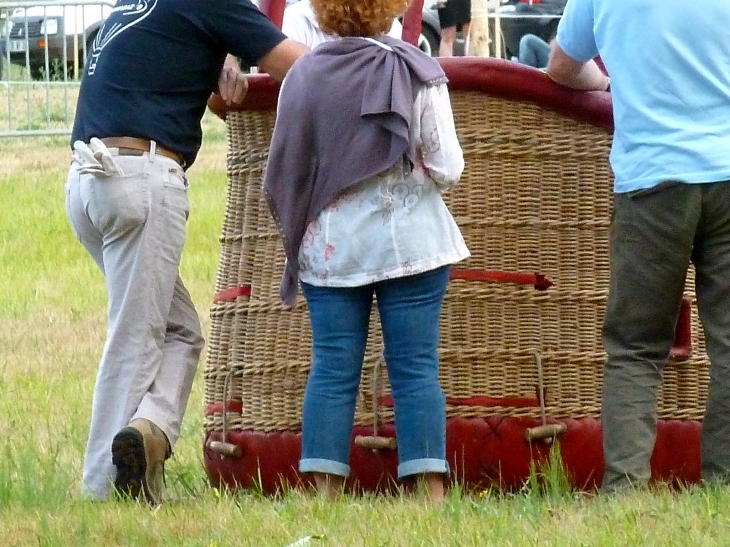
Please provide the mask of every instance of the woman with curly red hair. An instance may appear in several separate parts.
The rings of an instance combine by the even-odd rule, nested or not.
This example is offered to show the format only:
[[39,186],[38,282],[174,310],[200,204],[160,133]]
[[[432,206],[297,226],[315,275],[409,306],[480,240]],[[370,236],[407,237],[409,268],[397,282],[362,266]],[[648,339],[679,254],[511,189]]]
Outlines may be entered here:
[[[296,0],[294,3],[288,4],[284,12],[282,24],[282,31],[290,38],[305,45],[311,49],[324,42],[338,38],[334,35],[324,33],[320,27],[313,10],[312,5],[310,0]],[[394,19],[387,35],[400,39],[402,36],[403,27],[398,19]]]
[[449,472],[445,451],[445,397],[438,380],[439,317],[449,275],[449,265],[468,257],[470,253],[440,194],[458,182],[465,163],[456,135],[444,73],[438,63],[413,46],[385,35],[395,18],[405,12],[407,0],[311,0],[321,29],[341,38],[325,43],[295,63],[282,86],[264,186],[265,194],[281,235],[287,258],[280,294],[286,305],[295,304],[299,282],[308,305],[313,339],[313,360],[304,399],[300,472],[312,473],[319,492],[337,496],[350,472],[349,456],[353,423],[373,296],[377,299],[385,349],[384,355],[395,404],[395,421],[399,461],[398,476],[422,479],[430,500],[441,501],[444,494],[444,478]]

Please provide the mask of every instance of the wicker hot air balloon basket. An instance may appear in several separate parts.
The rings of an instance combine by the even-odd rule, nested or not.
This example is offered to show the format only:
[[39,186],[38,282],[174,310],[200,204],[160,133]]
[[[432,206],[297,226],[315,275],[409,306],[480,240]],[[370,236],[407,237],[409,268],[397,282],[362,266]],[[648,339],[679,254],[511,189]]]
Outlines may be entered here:
[[[612,177],[608,161],[612,123],[609,94],[570,92],[552,84],[541,72],[503,61],[473,58],[444,60],[457,130],[467,165],[462,180],[445,198],[473,256],[453,269],[441,318],[440,379],[447,398],[447,452],[455,478],[470,486],[519,486],[529,472],[531,460],[545,456],[549,439],[559,437],[563,460],[576,487],[590,487],[600,480],[603,465],[599,415],[604,354],[600,332],[609,279],[608,235],[612,204]],[[301,297],[292,310],[279,302],[278,287],[285,260],[278,234],[262,196],[262,181],[275,115],[277,86],[264,77],[252,82],[246,108],[228,112],[228,194],[205,374],[205,465],[212,482],[238,486],[258,485],[271,492],[284,482],[294,484],[304,479],[298,473],[302,401],[310,364],[311,342],[306,304]],[[665,369],[658,402],[660,425],[653,465],[654,478],[693,481],[699,478],[699,429],[708,387],[708,362],[696,312],[691,271],[671,359]],[[376,310],[371,325],[353,431],[352,480],[367,490],[386,486],[396,474],[397,454],[392,407]]]

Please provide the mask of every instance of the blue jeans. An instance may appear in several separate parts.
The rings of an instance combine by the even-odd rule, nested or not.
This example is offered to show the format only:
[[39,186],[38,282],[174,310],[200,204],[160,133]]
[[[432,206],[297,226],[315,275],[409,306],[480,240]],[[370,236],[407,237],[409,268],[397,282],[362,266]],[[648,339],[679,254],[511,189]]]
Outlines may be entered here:
[[543,69],[547,67],[551,50],[551,46],[541,38],[533,34],[525,34],[521,39],[519,45],[519,63],[538,68]]
[[424,473],[447,473],[449,469],[445,457],[445,397],[438,380],[439,317],[449,275],[448,265],[425,273],[375,283],[367,286],[347,288],[318,287],[302,283],[303,292],[308,304],[313,338],[313,361],[304,397],[302,455],[300,471],[348,476],[350,469],[348,465],[355,408],[367,338],[372,299],[376,294],[383,335],[387,368],[395,405],[395,422],[399,460],[398,477]]

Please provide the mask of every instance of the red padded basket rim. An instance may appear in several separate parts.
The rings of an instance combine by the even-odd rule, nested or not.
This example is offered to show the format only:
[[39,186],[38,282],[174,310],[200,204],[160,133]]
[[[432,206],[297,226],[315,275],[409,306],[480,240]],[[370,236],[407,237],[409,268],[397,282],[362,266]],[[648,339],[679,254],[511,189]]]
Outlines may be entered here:
[[[473,57],[453,57],[438,59],[449,80],[449,88],[452,93],[459,91],[474,91],[517,102],[530,102],[570,118],[613,132],[612,102],[610,93],[599,91],[577,91],[568,89],[552,82],[543,71],[501,59]],[[276,109],[280,84],[265,74],[249,75],[249,89],[244,103],[237,107],[227,107],[217,95],[212,96],[208,103],[211,110],[224,120],[228,111],[263,111]]]

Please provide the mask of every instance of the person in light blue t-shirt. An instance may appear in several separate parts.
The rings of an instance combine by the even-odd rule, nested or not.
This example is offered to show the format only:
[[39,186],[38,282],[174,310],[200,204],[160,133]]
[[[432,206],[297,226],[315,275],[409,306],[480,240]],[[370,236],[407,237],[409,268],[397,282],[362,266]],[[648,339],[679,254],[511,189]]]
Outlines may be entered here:
[[[605,492],[646,483],[651,477],[650,460],[656,438],[657,393],[664,364],[669,356],[690,260],[696,269],[696,294],[712,371],[701,435],[702,480],[730,482],[730,41],[727,33],[730,3],[713,0],[568,0],[546,72],[555,82],[576,89],[601,91],[611,87],[615,130],[610,160],[615,176],[614,210],[611,228],[611,278],[602,338],[608,357],[604,373],[602,420],[606,467],[602,487]],[[599,54],[611,78],[607,78],[591,59]]]

